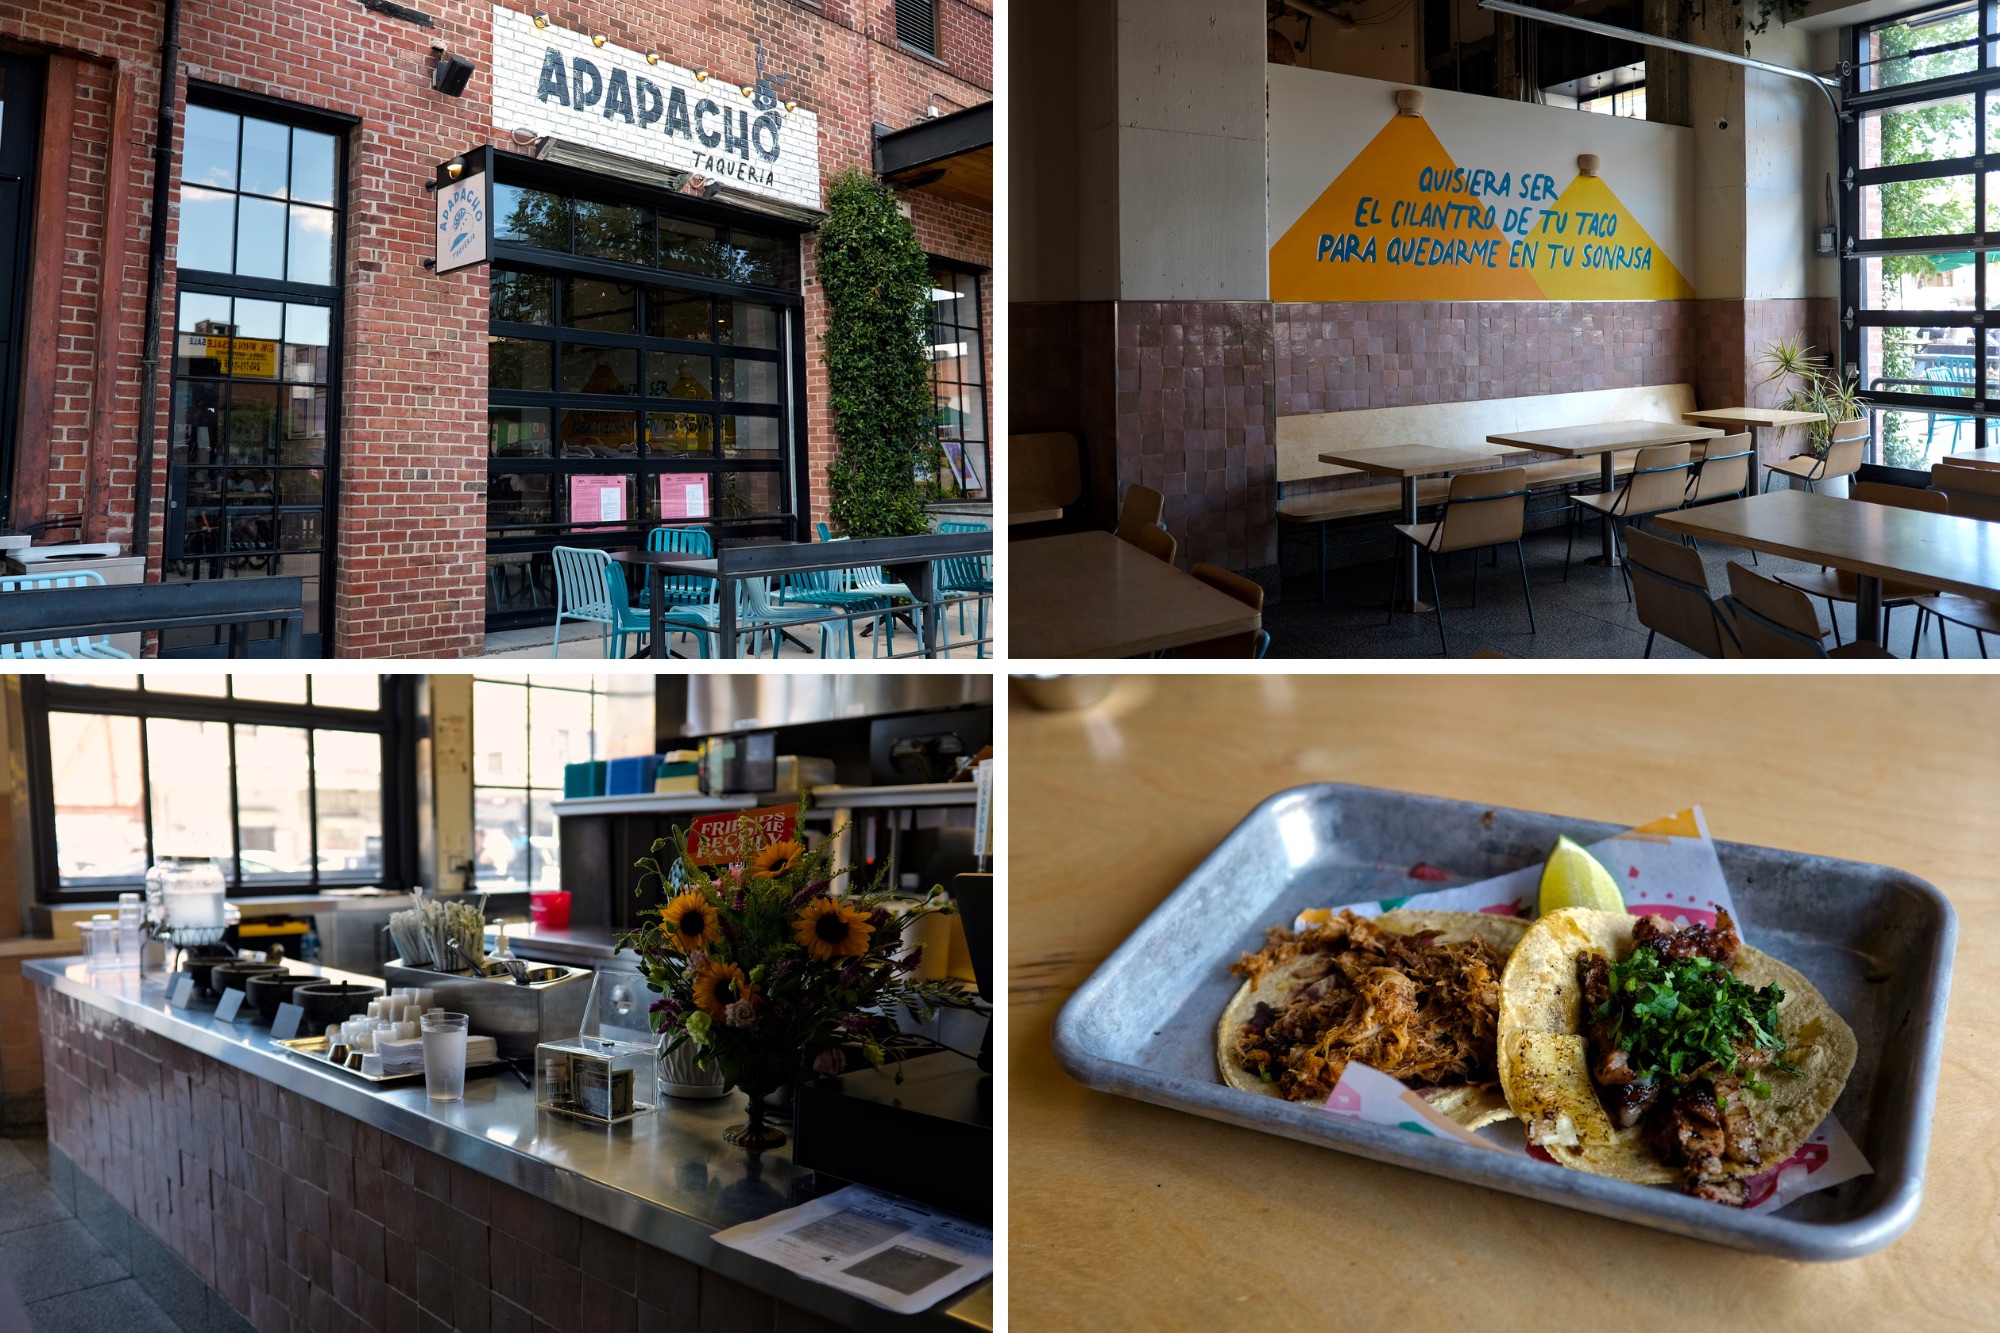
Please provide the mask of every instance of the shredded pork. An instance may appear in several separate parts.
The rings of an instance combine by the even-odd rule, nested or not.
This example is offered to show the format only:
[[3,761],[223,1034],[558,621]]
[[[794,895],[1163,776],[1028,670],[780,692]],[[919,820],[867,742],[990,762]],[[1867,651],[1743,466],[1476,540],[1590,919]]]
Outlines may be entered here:
[[1304,982],[1286,996],[1274,995],[1238,1033],[1236,1055],[1245,1068],[1274,1082],[1282,1095],[1291,1100],[1325,1100],[1350,1061],[1359,1061],[1416,1087],[1494,1084],[1500,978],[1505,959],[1485,940],[1445,943],[1433,933],[1401,934],[1382,930],[1368,920],[1343,911],[1335,921],[1297,934],[1281,928],[1269,931],[1266,947],[1231,966],[1234,974],[1260,981],[1274,969],[1306,958],[1298,974]]

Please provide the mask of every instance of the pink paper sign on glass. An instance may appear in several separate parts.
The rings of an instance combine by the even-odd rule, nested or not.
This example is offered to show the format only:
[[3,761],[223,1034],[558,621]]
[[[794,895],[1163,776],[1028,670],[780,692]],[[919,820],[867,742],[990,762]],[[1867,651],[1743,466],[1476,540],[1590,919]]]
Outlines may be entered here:
[[665,519],[705,518],[709,516],[708,491],[708,479],[706,475],[665,475],[660,478],[660,518]]
[[575,523],[609,523],[626,521],[626,477],[584,475],[571,477],[571,521]]

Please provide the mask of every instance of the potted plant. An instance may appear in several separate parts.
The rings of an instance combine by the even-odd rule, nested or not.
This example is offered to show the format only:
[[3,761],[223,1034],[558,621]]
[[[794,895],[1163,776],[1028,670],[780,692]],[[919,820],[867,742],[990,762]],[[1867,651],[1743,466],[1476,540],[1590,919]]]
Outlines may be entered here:
[[1829,359],[1813,355],[1813,349],[1793,339],[1779,339],[1768,345],[1759,360],[1759,367],[1768,373],[1757,387],[1778,386],[1782,395],[1777,405],[1784,410],[1819,414],[1822,420],[1809,427],[1808,451],[1815,457],[1823,455],[1832,437],[1834,425],[1862,417],[1866,409],[1859,396],[1858,380],[1845,379],[1836,373]]
[[[952,911],[940,888],[907,911],[891,913],[882,873],[865,889],[836,894],[831,886],[841,872],[831,863],[838,834],[809,849],[794,839],[762,843],[753,820],[738,823],[744,846],[757,848],[741,866],[705,866],[691,856],[685,832],[655,842],[637,867],[675,892],[667,902],[643,913],[644,924],[618,942],[637,952],[650,989],[661,995],[650,1008],[664,1056],[692,1044],[698,1068],[716,1069],[748,1098],[748,1122],[724,1132],[725,1140],[754,1152],[782,1145],[786,1135],[764,1123],[766,1097],[807,1067],[820,1074],[840,1074],[853,1058],[879,1067],[925,1039],[898,1030],[898,1012],[926,1022],[937,1008],[964,1003],[954,982],[916,980],[921,948],[903,957],[903,930],[927,915]],[[663,867],[658,857],[671,845],[676,855]]]

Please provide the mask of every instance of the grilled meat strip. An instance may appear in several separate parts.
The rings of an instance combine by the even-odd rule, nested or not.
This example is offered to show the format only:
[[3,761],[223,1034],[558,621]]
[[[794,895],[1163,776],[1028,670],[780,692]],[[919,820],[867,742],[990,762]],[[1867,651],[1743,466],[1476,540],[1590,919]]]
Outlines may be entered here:
[[[1663,1089],[1661,1082],[1645,1079],[1629,1067],[1629,1052],[1614,1048],[1610,1023],[1595,1016],[1610,997],[1609,961],[1593,953],[1580,956],[1578,966],[1587,1054],[1601,1104],[1617,1129],[1645,1124],[1645,1136],[1665,1164],[1682,1168],[1684,1190],[1707,1201],[1741,1207],[1747,1198],[1744,1177],[1762,1165],[1761,1146],[1738,1077],[1712,1079],[1705,1068],[1689,1072],[1677,1087]],[[1634,928],[1635,947],[1652,948],[1664,961],[1699,956],[1727,967],[1733,960],[1742,942],[1727,912],[1719,912],[1713,929],[1696,924],[1680,929],[1656,914],[1640,918]],[[1746,1040],[1737,1046],[1738,1064],[1747,1070],[1767,1067],[1776,1053]]]

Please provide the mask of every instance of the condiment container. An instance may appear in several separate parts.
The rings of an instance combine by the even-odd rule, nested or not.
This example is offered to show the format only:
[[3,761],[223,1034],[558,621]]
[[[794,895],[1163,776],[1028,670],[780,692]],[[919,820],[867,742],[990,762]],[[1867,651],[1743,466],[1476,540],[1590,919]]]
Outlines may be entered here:
[[637,1101],[637,1091],[650,1077],[654,1057],[652,1046],[593,1037],[580,1037],[541,1044],[536,1051],[538,1107],[598,1123],[613,1123],[653,1108]]

